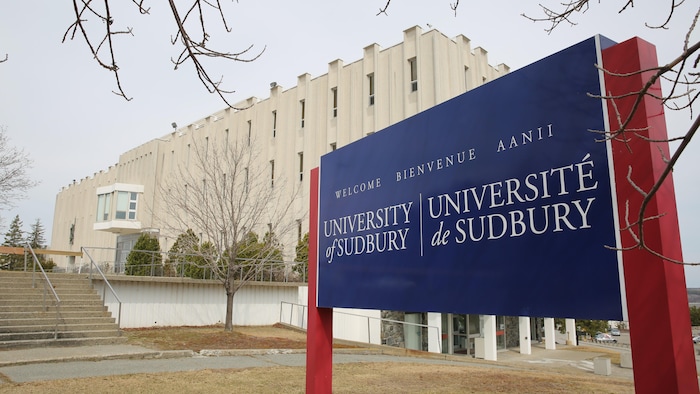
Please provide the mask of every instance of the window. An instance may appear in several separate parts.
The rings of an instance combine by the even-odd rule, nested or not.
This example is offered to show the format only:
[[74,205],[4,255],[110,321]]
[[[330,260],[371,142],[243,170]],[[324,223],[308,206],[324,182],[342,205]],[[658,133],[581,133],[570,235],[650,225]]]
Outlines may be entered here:
[[299,181],[302,181],[303,179],[303,173],[304,169],[303,162],[304,156],[303,152],[299,152],[298,154],[299,160]]
[[247,122],[248,127],[247,144],[249,147],[251,143],[252,123],[252,122],[253,121],[249,120]]
[[116,202],[115,219],[120,220],[136,220],[137,198],[137,193],[133,192],[117,191]]
[[247,193],[248,191],[249,173],[249,171],[247,167],[245,168],[244,169],[244,193]]
[[112,193],[102,194],[98,195],[98,199],[96,219],[97,222],[105,221],[109,221],[110,217],[109,215],[111,207],[111,199]]
[[272,160],[270,161],[271,177],[271,187],[274,187],[275,168],[275,164],[274,160]]
[[272,137],[275,138],[276,136],[277,115],[277,114],[276,110],[274,111],[272,111]]
[[302,238],[302,221],[299,219],[297,219],[297,242],[300,242]]
[[335,143],[331,143],[330,145],[331,151],[335,151],[337,148],[337,144]]
[[111,220],[137,220],[137,202],[139,192],[131,191],[119,191],[114,189],[103,193],[98,192],[96,222],[107,222]]
[[417,65],[416,58],[414,57],[408,60],[410,69],[410,79],[411,91],[413,92],[418,90],[418,84],[417,77],[418,79]]
[[374,96],[375,92],[374,81],[374,74],[372,73],[367,75],[368,80],[369,98],[369,104],[370,106],[374,105]]
[[225,142],[227,146],[229,142],[229,129],[227,129],[229,128],[225,129]]
[[305,100],[300,100],[300,109],[301,117],[300,115],[301,124],[301,128],[304,128],[305,118]]
[[337,117],[338,96],[337,87],[335,87],[331,89],[332,95],[332,117]]

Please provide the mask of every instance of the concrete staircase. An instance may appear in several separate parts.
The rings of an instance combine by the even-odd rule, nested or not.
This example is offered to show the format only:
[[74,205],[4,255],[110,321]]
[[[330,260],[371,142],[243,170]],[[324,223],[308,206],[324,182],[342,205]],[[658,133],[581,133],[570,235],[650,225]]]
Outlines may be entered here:
[[[40,272],[36,274],[36,288],[32,288],[32,273],[4,271],[0,272],[0,349],[11,349],[48,346],[74,346],[125,343],[126,339],[121,333],[117,324],[103,303],[100,297],[91,286],[87,275],[50,273],[48,276],[61,301],[60,305],[57,309],[55,299],[50,291],[44,296],[44,279]],[[48,307],[44,308],[44,298]]]

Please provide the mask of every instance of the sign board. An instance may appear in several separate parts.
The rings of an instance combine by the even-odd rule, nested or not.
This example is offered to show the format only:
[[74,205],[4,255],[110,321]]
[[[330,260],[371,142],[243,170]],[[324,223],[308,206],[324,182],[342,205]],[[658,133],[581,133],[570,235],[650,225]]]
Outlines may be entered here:
[[623,320],[625,303],[617,234],[617,215],[610,146],[597,131],[607,130],[604,102],[589,95],[600,95],[602,77],[593,65],[600,64],[600,50],[615,43],[597,36],[495,80],[322,157],[320,169],[317,306],[410,311]]

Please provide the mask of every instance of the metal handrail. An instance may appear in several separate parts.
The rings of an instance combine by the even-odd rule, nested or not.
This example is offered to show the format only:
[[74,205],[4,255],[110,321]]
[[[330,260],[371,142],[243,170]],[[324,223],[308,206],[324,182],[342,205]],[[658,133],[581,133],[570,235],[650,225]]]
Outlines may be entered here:
[[[382,322],[396,323],[430,329],[435,329],[437,333],[436,337],[437,339],[437,344],[439,353],[442,353],[442,344],[440,340],[440,329],[436,326],[431,326],[424,324],[415,323],[369,316],[345,312],[334,310],[333,313],[359,317],[367,319],[367,333],[368,343],[370,343],[370,319],[379,320],[380,324]],[[306,305],[282,301],[280,303],[280,322],[282,322],[282,309],[284,304],[288,304],[292,308],[295,306],[303,308],[303,316],[306,316]],[[288,324],[293,325],[292,321],[293,309],[290,309],[290,320]],[[302,320],[302,326],[299,328],[304,328]]]
[[103,303],[106,303],[106,290],[108,287],[112,294],[118,303],[117,326],[121,333],[121,326],[120,326],[122,307],[122,302],[113,287],[97,264],[95,263],[93,259],[85,248],[81,246],[81,252],[85,254],[89,259],[91,263],[91,267],[89,277],[91,286],[93,279],[93,271],[92,267],[94,267],[100,275],[105,284],[103,287],[103,293],[102,295]]
[[[265,282],[285,282],[304,283],[308,280],[306,271],[300,272],[300,279],[296,279],[288,269],[293,266],[303,262],[278,260],[266,260],[262,262],[248,265],[246,261],[256,263],[257,259],[243,258],[236,258],[237,264],[236,270],[239,277],[250,276],[250,281]],[[165,264],[159,260],[163,257],[170,259],[181,257],[185,260],[176,259],[168,263],[175,268],[179,277],[189,277],[185,273],[185,267],[190,266],[201,269],[203,273],[202,277],[197,279],[218,279],[213,272],[212,267],[207,265],[200,265],[186,260],[187,257],[202,257],[200,254],[130,249],[128,253],[135,252],[153,255],[152,264],[140,264],[139,268],[145,268],[145,276],[170,276],[164,273]],[[114,275],[129,275],[126,267],[122,266],[118,271],[116,257],[115,257],[103,262],[111,263]],[[111,247],[94,247],[82,247],[82,250],[105,251],[119,251],[119,249]],[[246,274],[249,269],[252,275]]]
[[[36,267],[38,266],[42,275],[44,280],[42,283],[44,287],[43,298],[43,306],[45,311],[48,311],[48,307],[46,298],[47,292],[47,288],[50,290],[56,302],[56,319],[54,329],[54,340],[58,339],[58,326],[61,319],[60,316],[60,309],[61,301],[51,282],[38,259],[30,244],[26,242],[26,247],[30,252],[33,258],[32,284],[32,288],[36,288]],[[25,268],[26,266],[26,259],[25,261]]]

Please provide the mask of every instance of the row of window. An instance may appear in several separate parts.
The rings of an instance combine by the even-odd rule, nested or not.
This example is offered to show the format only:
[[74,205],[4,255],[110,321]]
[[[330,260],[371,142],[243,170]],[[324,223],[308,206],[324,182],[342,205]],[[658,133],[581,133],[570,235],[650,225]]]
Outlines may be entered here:
[[[134,192],[120,191],[114,191],[107,193],[98,195],[96,221],[98,222],[111,221],[110,214],[114,207],[114,220],[136,220],[138,193]],[[116,195],[116,205],[112,207],[112,200],[114,195]]]

